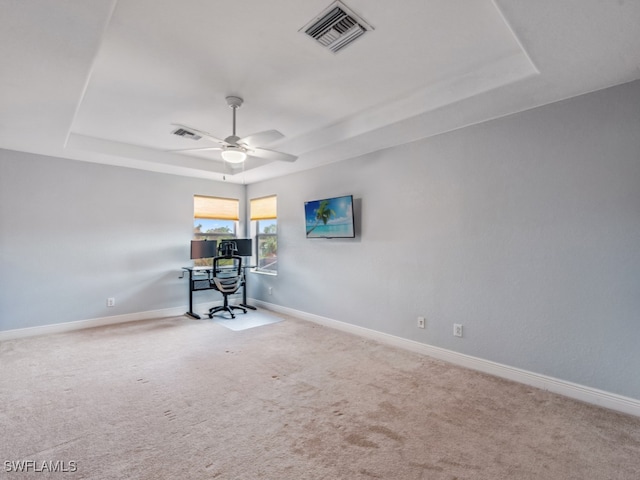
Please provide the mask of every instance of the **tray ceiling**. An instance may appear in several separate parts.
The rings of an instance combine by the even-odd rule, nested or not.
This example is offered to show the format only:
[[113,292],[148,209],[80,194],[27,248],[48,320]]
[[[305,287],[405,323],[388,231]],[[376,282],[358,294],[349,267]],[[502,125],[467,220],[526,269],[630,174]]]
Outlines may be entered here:
[[[242,183],[250,183],[374,151],[639,78],[640,74],[640,2],[485,0],[406,0],[391,8],[387,1],[347,0],[343,3],[373,28],[336,54],[324,48],[300,30],[332,4],[326,1],[246,0],[232,2],[133,0],[38,1],[22,2],[2,0],[1,49],[4,61],[0,107],[0,147],[69,158]],[[243,97],[245,102],[237,112],[238,136],[276,128],[286,137],[267,147],[299,156],[294,164],[250,159],[239,169],[224,163],[218,151],[178,152],[174,150],[214,145],[205,137],[197,141],[172,135],[172,123],[187,124],[223,138],[231,134],[231,111],[224,100],[229,94]]]

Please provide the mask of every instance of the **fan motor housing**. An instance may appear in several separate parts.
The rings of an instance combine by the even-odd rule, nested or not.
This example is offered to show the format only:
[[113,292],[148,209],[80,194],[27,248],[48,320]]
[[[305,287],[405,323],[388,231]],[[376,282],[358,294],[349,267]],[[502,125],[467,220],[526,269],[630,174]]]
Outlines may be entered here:
[[238,108],[243,104],[243,100],[241,97],[235,96],[227,96],[226,99],[227,102],[230,108]]

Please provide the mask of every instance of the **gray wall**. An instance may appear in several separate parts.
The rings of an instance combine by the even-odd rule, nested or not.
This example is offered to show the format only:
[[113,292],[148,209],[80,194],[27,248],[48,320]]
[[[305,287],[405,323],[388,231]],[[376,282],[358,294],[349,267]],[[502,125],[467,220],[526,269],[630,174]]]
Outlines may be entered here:
[[[250,292],[254,298],[619,394],[639,399],[640,331],[640,82],[634,82],[340,163],[248,186],[248,199],[277,193],[279,226],[279,276],[252,275]],[[303,201],[352,193],[357,200],[358,238],[351,240],[305,240]],[[464,324],[464,338],[452,336],[452,323]],[[416,316],[427,317],[427,329],[416,329]]]
[[[280,305],[639,399],[640,321],[640,82],[635,82],[381,152],[247,187],[248,198],[277,193],[279,205],[279,276],[251,275],[250,296]],[[192,195],[199,194],[244,198],[243,186],[0,150],[0,331],[183,306],[186,302],[186,281],[176,278],[181,267],[188,263],[188,244],[192,234]],[[351,240],[305,240],[303,206],[305,200],[352,193],[357,200],[358,238]],[[452,337],[452,323],[464,324],[464,338]],[[427,317],[427,330],[416,329],[416,316]],[[117,307],[106,308],[106,297],[116,297]]]
[[[193,235],[193,194],[215,195],[241,199],[241,211],[244,211],[245,187],[217,182],[0,150],[0,331],[170,308],[187,305],[187,281],[177,278],[182,266],[189,265],[189,242]],[[196,302],[214,300],[209,292],[198,292]],[[107,309],[105,300],[115,296],[116,306]]]

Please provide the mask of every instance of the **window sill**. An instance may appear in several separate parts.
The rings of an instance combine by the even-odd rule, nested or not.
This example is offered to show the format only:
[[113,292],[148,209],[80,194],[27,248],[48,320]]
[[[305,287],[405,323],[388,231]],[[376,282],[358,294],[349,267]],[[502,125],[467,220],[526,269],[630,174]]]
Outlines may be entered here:
[[269,276],[277,276],[277,272],[272,272],[261,270],[255,269],[251,269],[250,272],[252,273]]

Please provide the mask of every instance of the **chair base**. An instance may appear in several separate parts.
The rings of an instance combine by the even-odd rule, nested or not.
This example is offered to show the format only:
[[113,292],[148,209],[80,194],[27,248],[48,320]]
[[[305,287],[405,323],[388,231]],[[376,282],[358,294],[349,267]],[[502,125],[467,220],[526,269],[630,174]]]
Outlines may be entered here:
[[224,311],[228,312],[231,316],[231,318],[235,318],[235,316],[233,312],[233,309],[241,310],[242,312],[246,314],[247,312],[246,308],[239,306],[225,304],[225,305],[214,307],[210,309],[208,314],[209,318],[213,318],[213,315],[218,312],[223,311]]

